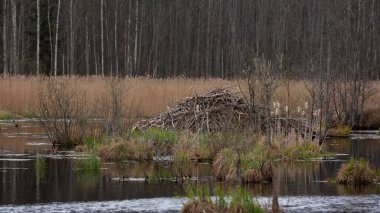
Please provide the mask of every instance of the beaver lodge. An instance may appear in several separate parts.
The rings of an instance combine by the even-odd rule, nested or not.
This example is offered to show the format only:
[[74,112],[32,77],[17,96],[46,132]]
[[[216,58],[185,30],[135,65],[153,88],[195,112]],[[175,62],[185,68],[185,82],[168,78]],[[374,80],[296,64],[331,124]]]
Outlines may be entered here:
[[[161,128],[195,132],[199,131],[204,132],[219,132],[232,127],[245,127],[250,126],[256,129],[260,129],[264,130],[266,126],[265,122],[265,108],[254,105],[252,108],[238,86],[232,87],[215,89],[202,95],[197,95],[187,98],[171,107],[168,106],[166,111],[157,116],[150,119],[145,119],[141,120],[135,124],[134,128],[143,131],[151,127],[156,127]],[[271,114],[271,126],[280,125],[284,129],[294,129],[302,134],[310,134],[314,137],[319,135],[313,130],[313,126],[309,124],[306,119],[292,118],[284,114],[278,115]]]

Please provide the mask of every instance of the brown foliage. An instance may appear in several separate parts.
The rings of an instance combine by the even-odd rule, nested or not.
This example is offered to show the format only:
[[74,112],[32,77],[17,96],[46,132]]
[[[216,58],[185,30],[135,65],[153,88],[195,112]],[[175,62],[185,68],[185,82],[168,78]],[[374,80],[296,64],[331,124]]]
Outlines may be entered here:
[[375,177],[374,172],[370,166],[368,162],[367,162],[363,159],[356,160],[356,159],[351,158],[348,163],[342,164],[338,172],[337,177],[337,181],[338,183],[347,184],[367,184],[373,182]]

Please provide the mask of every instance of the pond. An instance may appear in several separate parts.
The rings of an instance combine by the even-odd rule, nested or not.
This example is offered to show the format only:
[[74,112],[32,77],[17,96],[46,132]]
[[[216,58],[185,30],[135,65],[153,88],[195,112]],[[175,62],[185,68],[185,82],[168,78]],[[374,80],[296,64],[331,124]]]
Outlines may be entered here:
[[[37,121],[19,120],[15,122],[1,122],[0,139],[0,212],[152,212],[179,212],[186,201],[186,185],[191,184],[204,184],[214,187],[218,185],[225,188],[234,187],[226,184],[216,183],[211,176],[211,166],[207,164],[195,164],[185,167],[174,166],[169,163],[141,163],[133,162],[111,163],[102,162],[99,173],[83,174],[76,169],[76,162],[87,156],[71,151],[58,151],[53,149],[44,131]],[[380,185],[376,184],[364,186],[347,186],[330,183],[326,181],[336,175],[340,165],[351,156],[365,158],[375,167],[380,168],[380,140],[372,137],[355,137],[358,139],[330,139],[323,145],[326,150],[344,154],[333,160],[297,161],[281,161],[275,162],[273,183],[250,184],[245,186],[257,199],[261,204],[270,208],[271,197],[275,189],[279,197],[280,208],[285,212],[378,212],[380,208]],[[174,171],[175,174],[181,174],[187,177],[198,177],[198,181],[190,180],[185,183],[178,181],[144,181],[145,175],[160,177]],[[128,178],[136,181],[121,181],[120,177]],[[43,159],[43,170],[39,165],[39,159]]]

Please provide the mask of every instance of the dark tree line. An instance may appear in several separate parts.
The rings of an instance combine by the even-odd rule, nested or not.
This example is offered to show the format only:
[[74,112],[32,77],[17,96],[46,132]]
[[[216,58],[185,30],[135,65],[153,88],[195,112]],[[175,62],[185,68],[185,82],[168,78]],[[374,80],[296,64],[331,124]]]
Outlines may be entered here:
[[[8,0],[2,0],[0,22],[2,24],[1,57],[0,61],[3,74],[21,74],[34,75],[38,73],[49,75],[101,75],[170,77],[176,76],[199,77],[219,77],[228,78],[241,76],[244,69],[254,58],[263,55],[273,61],[280,59],[287,66],[283,69],[292,74],[292,78],[315,78],[358,79],[365,75],[372,79],[380,79],[380,1],[374,0],[192,0]],[[37,51],[39,56],[37,64]]]

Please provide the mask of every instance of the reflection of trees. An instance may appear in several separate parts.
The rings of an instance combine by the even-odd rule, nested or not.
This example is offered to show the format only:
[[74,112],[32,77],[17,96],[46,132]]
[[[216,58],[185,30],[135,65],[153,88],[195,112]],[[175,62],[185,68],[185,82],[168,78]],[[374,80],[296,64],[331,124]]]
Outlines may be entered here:
[[[373,185],[354,185],[340,184],[336,184],[337,191],[338,195],[362,195],[371,194],[373,191]],[[378,192],[379,190],[380,187],[377,184],[376,186]]]
[[280,194],[292,194],[292,191],[296,193],[306,193],[311,190],[309,190],[309,183],[316,180],[318,177],[319,162],[280,162],[276,165],[274,175],[275,173],[274,182],[275,186]]
[[323,148],[328,151],[338,153],[344,153],[356,158],[364,158],[370,161],[371,165],[375,166],[376,167],[380,167],[380,155],[378,154],[378,150],[380,150],[380,145],[379,140],[369,139],[354,140],[337,138],[339,139],[330,139],[325,143]]

